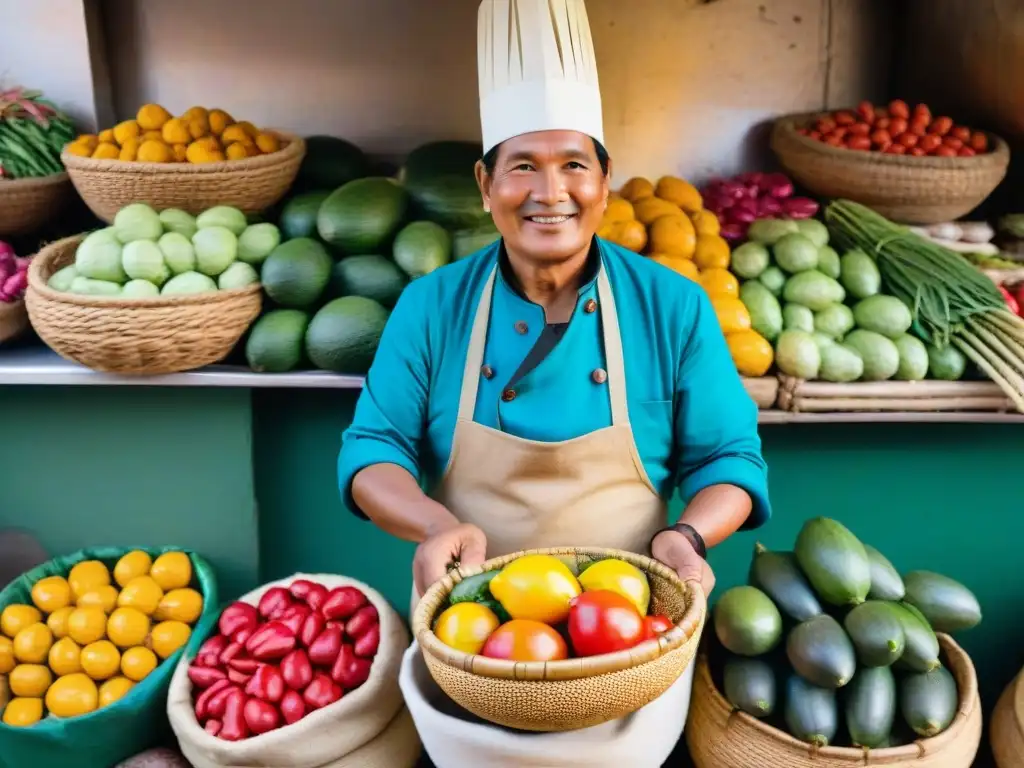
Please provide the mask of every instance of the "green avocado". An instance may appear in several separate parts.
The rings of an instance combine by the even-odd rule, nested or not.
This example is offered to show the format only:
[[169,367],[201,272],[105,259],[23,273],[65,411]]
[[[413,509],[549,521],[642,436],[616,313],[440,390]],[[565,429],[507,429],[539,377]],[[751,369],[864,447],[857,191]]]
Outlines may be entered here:
[[892,611],[890,604],[880,601],[870,600],[850,610],[844,620],[844,626],[855,647],[858,660],[863,667],[887,667],[900,658],[904,652],[906,641],[902,623]]
[[770,665],[763,660],[738,657],[732,657],[724,664],[723,675],[723,686],[726,699],[737,709],[758,718],[770,716],[775,710],[777,696],[775,675]]
[[812,589],[797,565],[794,555],[790,552],[780,552],[770,551],[761,544],[756,543],[748,580],[750,584],[763,590],[775,603],[782,612],[798,622],[806,620],[822,613],[822,608]]
[[845,719],[853,746],[867,747],[872,749],[879,748],[889,739],[897,709],[897,698],[896,681],[889,667],[861,668],[855,675],[848,688],[845,704]]
[[834,689],[842,687],[850,681],[856,669],[856,657],[853,644],[837,620],[828,614],[822,614],[799,624],[789,634],[786,645],[787,656],[794,670],[808,681],[819,687]]
[[939,666],[939,642],[927,619],[915,608],[907,603],[893,603],[888,604],[902,624],[905,638],[905,650],[896,663],[900,669],[906,669],[916,672],[927,672]]
[[822,516],[807,521],[802,527],[798,535],[794,550],[797,561],[820,598],[826,602],[836,606],[852,606],[864,602],[870,589],[870,564],[864,546],[851,531],[837,521]]
[[955,580],[940,574],[926,571],[914,571],[906,574],[904,581],[906,586],[905,602],[910,603],[922,613],[935,631],[950,633],[972,628],[980,623],[982,617],[980,605],[975,595],[967,588]]
[[737,586],[724,593],[715,606],[713,619],[716,636],[725,648],[735,654],[749,657],[758,656],[769,651],[777,645],[782,633],[782,618],[776,606],[764,592],[752,586]]
[[836,736],[838,716],[835,690],[814,686],[798,675],[793,675],[788,679],[784,714],[786,724],[791,735],[802,741],[808,742],[818,747],[828,746]]
[[958,709],[959,697],[956,683],[952,675],[945,667],[939,666],[931,671],[909,675],[900,683],[900,709],[905,720],[918,735],[928,738],[936,736],[947,728],[952,722]]
[[876,549],[868,544],[863,544],[868,557],[870,569],[871,588],[868,596],[872,599],[890,601],[898,601],[903,599],[905,594],[905,585],[899,574],[889,560]]

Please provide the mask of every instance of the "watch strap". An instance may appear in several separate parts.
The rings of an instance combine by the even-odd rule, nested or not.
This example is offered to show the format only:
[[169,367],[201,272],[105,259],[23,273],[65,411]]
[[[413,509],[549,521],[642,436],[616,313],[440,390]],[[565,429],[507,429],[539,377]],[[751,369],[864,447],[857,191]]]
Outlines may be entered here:
[[690,543],[693,547],[695,551],[701,558],[706,560],[707,554],[707,549],[705,541],[698,531],[692,526],[686,523],[678,522],[659,531],[659,534],[666,531],[674,531],[684,536]]

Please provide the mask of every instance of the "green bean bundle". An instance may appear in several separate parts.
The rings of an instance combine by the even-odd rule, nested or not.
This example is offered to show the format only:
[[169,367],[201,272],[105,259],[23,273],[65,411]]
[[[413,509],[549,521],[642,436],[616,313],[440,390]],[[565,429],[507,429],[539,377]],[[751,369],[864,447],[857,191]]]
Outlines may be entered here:
[[1003,297],[993,282],[959,255],[915,234],[905,227],[893,223],[865,206],[846,200],[838,200],[826,207],[825,218],[837,241],[845,249],[860,248],[876,260],[887,292],[899,298],[912,310],[915,334],[939,348],[952,344],[999,385],[1020,411],[1024,413],[1024,321],[1009,311]]
[[60,173],[64,170],[60,157],[61,150],[74,137],[74,127],[70,119],[49,102],[41,98],[41,92],[14,88],[0,93],[0,180],[39,177]]

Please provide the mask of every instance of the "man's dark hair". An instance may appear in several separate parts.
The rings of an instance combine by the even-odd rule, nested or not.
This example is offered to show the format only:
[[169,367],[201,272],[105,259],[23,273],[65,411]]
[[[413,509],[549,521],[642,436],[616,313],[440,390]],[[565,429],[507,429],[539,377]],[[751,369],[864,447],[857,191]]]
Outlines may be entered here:
[[[592,138],[597,158],[602,171],[603,175],[607,176],[609,171],[609,155],[606,149],[601,142]],[[498,154],[501,144],[499,143],[484,154],[482,161],[488,175],[493,174],[496,164]]]

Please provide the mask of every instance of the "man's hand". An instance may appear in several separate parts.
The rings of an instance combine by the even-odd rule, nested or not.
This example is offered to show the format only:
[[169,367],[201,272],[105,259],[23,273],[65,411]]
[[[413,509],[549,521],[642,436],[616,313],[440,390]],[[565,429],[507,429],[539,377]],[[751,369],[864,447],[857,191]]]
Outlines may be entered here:
[[464,568],[482,564],[486,558],[486,537],[481,529],[472,524],[457,524],[425,539],[417,548],[413,563],[414,583],[420,597],[428,588],[447,574],[449,565],[456,561]]
[[652,557],[675,571],[682,581],[690,580],[699,582],[704,590],[705,596],[709,596],[715,585],[715,576],[707,562],[697,553],[688,539],[678,531],[668,530],[657,534],[651,543]]

